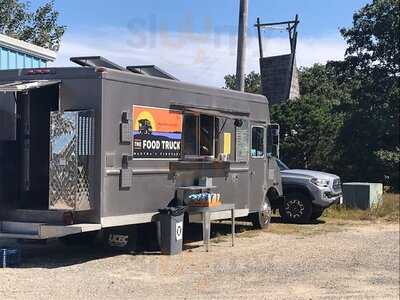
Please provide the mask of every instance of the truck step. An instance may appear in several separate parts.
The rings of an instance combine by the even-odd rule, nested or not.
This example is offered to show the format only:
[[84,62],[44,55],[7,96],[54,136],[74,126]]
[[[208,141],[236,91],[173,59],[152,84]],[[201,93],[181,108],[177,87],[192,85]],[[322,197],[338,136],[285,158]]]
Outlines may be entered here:
[[35,235],[39,235],[40,233],[40,227],[45,224],[41,223],[37,223],[19,222],[6,221],[2,221],[1,223],[0,221],[0,233],[8,234]]
[[41,239],[56,238],[65,236],[73,234],[77,234],[85,232],[96,231],[100,230],[102,228],[101,224],[77,224],[65,226],[61,225],[54,225],[46,223],[19,222],[13,221],[0,221],[0,238],[15,239]]

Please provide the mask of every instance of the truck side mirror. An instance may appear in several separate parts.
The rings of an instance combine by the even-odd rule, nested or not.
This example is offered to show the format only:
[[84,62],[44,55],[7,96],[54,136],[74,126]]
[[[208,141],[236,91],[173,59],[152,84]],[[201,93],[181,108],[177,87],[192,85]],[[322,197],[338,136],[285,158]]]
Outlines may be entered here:
[[270,124],[268,127],[267,152],[272,156],[279,158],[279,154],[280,134],[280,128],[279,124]]

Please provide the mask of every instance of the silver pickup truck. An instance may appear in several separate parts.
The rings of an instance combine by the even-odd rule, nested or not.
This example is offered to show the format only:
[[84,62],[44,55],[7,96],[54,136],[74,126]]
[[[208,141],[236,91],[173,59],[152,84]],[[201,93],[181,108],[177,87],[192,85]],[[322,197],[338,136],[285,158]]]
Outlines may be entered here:
[[342,196],[342,191],[340,178],[336,175],[322,172],[302,169],[289,169],[282,161],[277,160],[281,173],[283,187],[283,191],[285,198],[279,208],[280,215],[285,221],[297,223],[305,223],[311,220],[320,218],[324,210],[333,204],[341,202]]

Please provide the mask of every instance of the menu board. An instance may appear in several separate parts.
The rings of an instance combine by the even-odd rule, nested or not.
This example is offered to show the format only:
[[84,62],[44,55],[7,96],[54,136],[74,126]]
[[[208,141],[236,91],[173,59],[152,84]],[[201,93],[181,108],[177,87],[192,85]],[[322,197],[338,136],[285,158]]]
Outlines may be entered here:
[[243,121],[243,125],[240,127],[236,127],[236,161],[248,161],[249,157],[249,129],[248,121]]

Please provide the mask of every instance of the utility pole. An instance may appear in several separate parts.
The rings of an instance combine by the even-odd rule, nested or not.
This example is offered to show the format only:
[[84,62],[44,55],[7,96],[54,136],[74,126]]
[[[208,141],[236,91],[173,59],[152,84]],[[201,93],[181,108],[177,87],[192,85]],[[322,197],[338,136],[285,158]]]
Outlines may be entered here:
[[236,89],[240,91],[244,91],[245,85],[245,80],[244,75],[245,71],[246,47],[247,34],[248,16],[248,0],[240,0],[239,26],[238,35],[237,63],[236,82]]

